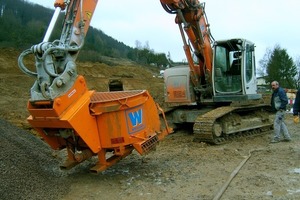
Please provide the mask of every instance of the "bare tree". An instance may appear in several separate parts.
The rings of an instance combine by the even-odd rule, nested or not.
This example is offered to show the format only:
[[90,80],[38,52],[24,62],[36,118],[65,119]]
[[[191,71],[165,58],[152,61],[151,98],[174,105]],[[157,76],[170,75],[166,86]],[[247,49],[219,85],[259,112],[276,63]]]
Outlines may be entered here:
[[135,48],[139,49],[138,50],[142,49],[142,45],[140,41],[138,40],[136,40],[135,43]]
[[298,75],[297,73],[296,80],[296,85],[298,89],[300,86],[300,56],[298,56],[295,60],[295,66],[296,64]]
[[263,77],[265,77],[267,74],[267,69],[268,63],[272,54],[272,52],[271,48],[268,48],[267,47],[266,52],[261,60],[259,60],[259,67],[257,68],[257,72],[258,76]]
[[150,51],[150,48],[149,41],[146,41],[144,47],[144,49],[146,49]]

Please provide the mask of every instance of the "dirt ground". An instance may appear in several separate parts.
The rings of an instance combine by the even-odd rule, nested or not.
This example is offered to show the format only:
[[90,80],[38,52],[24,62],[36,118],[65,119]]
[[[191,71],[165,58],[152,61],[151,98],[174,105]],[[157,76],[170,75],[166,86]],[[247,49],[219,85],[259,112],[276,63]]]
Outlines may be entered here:
[[[193,136],[190,130],[179,130],[168,136],[157,146],[156,150],[143,157],[135,152],[130,155],[105,171],[96,175],[89,172],[89,168],[94,164],[95,160],[91,159],[68,171],[61,171],[58,164],[64,160],[60,152],[54,152],[42,141],[36,136],[32,135],[30,127],[26,120],[28,113],[26,109],[26,104],[29,97],[29,89],[35,80],[25,75],[18,69],[17,60],[19,53],[11,49],[0,49],[0,151],[0,168],[1,172],[0,185],[0,196],[5,199],[62,199],[66,200],[103,199],[133,200],[138,199],[172,199],[176,200],[189,199],[193,200],[208,199],[300,199],[300,143],[299,124],[293,124],[291,114],[287,114],[286,122],[292,137],[292,142],[269,143],[272,137],[272,132],[263,135],[237,139],[222,145],[211,145],[193,142]],[[108,66],[101,64],[79,63],[79,72],[86,77],[89,88],[99,91],[107,91],[107,83],[110,78],[122,78],[125,90],[136,89],[147,89],[157,102],[163,103],[163,80],[152,76],[157,70],[138,67],[132,67],[130,63],[126,63],[122,66]]]

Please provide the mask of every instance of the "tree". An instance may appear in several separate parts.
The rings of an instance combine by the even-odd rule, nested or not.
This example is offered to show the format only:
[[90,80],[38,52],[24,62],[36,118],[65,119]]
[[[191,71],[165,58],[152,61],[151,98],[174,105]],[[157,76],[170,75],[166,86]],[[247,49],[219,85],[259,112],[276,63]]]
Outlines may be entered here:
[[296,87],[299,88],[300,86],[300,57],[299,55],[296,59],[295,64],[297,68],[298,74],[296,78]]
[[263,57],[259,62],[259,66],[261,67],[257,68],[257,72],[258,76],[263,77],[265,77],[267,74],[267,66],[269,61],[272,54],[272,51],[269,47],[268,49],[267,47],[266,52]]
[[142,49],[142,46],[140,41],[138,40],[136,40],[135,43],[135,48],[138,49]]
[[[279,45],[275,45],[274,49],[273,50],[269,56],[267,54],[265,62],[266,68],[266,74],[267,72],[266,81],[267,83],[271,83],[272,81],[277,80],[280,84],[282,87],[289,88],[295,88],[296,86],[296,82],[297,68],[293,61],[293,60],[288,54],[286,49],[282,49]],[[260,63],[264,63],[262,60]]]
[[[39,5],[27,2],[27,0],[0,0],[0,47],[12,47],[20,49],[30,48],[33,44],[37,44],[42,41],[53,13],[53,9],[49,9]],[[147,64],[154,63],[166,65],[165,59],[160,54],[156,55],[155,51],[150,49],[149,41],[147,41],[144,47],[140,41],[136,40],[135,42],[136,48],[129,47],[122,42],[118,41],[107,35],[102,31],[92,27],[90,27],[85,38],[84,46],[79,55],[78,60],[81,61],[106,62],[102,57],[105,56],[109,57],[130,59],[141,64]],[[64,13],[61,13],[50,37],[49,42],[55,41],[61,37],[62,26],[64,19]]]

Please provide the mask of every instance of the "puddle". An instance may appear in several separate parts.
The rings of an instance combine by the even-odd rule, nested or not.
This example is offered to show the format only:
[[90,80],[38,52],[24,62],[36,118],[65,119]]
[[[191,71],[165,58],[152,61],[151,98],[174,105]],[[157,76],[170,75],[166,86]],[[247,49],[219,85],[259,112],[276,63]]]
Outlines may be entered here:
[[300,174],[300,168],[296,168],[290,171],[290,172],[298,174]]
[[300,193],[300,189],[296,189],[298,190],[288,190],[286,191],[290,194]]
[[269,191],[265,194],[268,196],[272,196],[272,194],[273,196],[272,191]]

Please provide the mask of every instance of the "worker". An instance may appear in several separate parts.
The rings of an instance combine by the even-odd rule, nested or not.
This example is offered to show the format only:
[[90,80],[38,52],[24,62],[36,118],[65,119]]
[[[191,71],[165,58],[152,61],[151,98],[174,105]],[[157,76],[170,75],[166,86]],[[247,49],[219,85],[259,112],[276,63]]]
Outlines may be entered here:
[[299,89],[296,94],[296,96],[293,106],[293,114],[294,118],[293,119],[294,123],[299,123],[300,106],[300,89]]
[[271,142],[272,143],[276,143],[280,142],[281,132],[284,136],[283,141],[291,141],[291,136],[290,138],[289,132],[286,125],[284,121],[286,106],[288,103],[288,99],[286,94],[283,88],[280,87],[278,82],[274,80],[271,84],[273,92],[272,95],[271,102],[271,106],[273,111],[276,112],[274,122],[274,136]]

